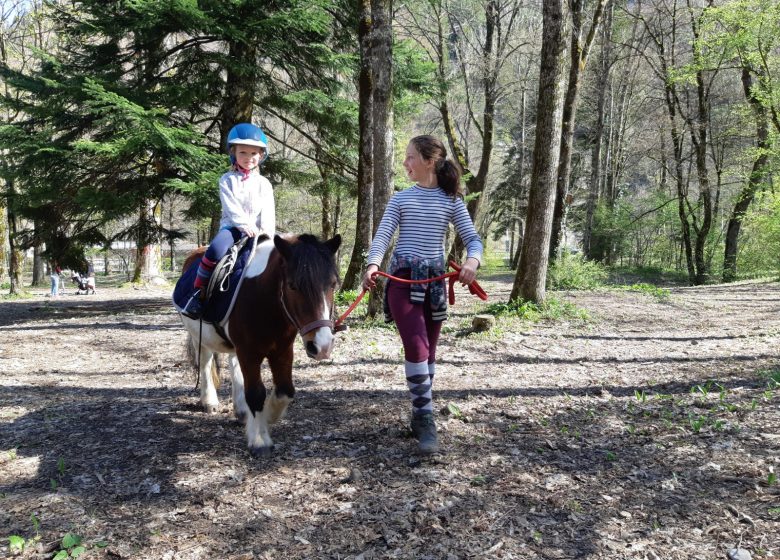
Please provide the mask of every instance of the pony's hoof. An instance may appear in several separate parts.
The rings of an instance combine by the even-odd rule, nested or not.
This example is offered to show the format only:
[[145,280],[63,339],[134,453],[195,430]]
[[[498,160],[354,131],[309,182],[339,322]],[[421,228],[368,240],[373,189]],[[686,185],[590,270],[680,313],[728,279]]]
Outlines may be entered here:
[[245,425],[248,418],[248,414],[244,412],[241,413],[235,412],[235,416],[236,422],[240,425]]
[[218,405],[204,405],[204,409],[207,414],[216,414],[218,411]]
[[258,458],[267,458],[271,456],[273,451],[273,446],[259,446],[257,447],[250,447],[250,453],[253,457]]

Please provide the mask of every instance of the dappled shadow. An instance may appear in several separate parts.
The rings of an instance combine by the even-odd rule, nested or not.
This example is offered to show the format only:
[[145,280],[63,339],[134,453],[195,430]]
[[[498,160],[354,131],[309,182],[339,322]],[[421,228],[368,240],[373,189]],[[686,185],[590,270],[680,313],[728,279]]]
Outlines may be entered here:
[[[32,321],[82,319],[88,320],[94,318],[113,316],[129,313],[141,315],[149,314],[174,313],[172,304],[159,297],[140,298],[131,300],[122,300],[108,301],[104,299],[89,299],[93,296],[79,296],[79,299],[63,299],[39,301],[35,300],[26,300],[3,302],[0,306],[0,327],[11,326],[17,329],[20,322]],[[27,326],[33,328],[36,326]]]
[[[691,381],[638,385],[497,387],[468,389],[437,388],[433,394],[438,407],[454,402],[464,417],[439,415],[445,454],[426,460],[416,456],[403,419],[408,406],[406,389],[323,389],[302,379],[287,418],[272,430],[277,447],[273,458],[255,459],[248,454],[242,427],[235,424],[225,406],[216,416],[200,412],[195,391],[179,387],[154,389],[0,386],[0,400],[8,409],[28,411],[0,427],[4,449],[15,449],[15,463],[38,462],[32,474],[16,476],[12,467],[0,478],[0,492],[10,497],[63,495],[93,509],[96,515],[123,527],[123,538],[153,549],[157,541],[143,527],[180,510],[206,511],[219,518],[220,504],[250,492],[256,498],[231,508],[260,507],[272,513],[242,517],[234,512],[207,547],[213,556],[226,553],[224,541],[275,528],[277,514],[303,531],[303,539],[287,545],[289,558],[319,557],[305,543],[326,541],[347,555],[373,549],[376,554],[401,546],[411,532],[426,534],[431,546],[444,546],[463,554],[480,539],[476,519],[490,512],[500,514],[498,532],[515,532],[530,554],[546,557],[544,539],[556,534],[556,546],[571,557],[587,556],[599,549],[603,531],[612,530],[616,516],[644,536],[696,512],[711,511],[724,490],[741,497],[757,482],[754,476],[741,481],[713,470],[701,470],[707,456],[667,452],[690,441],[676,429],[688,425],[682,409],[676,411],[672,428],[664,429],[653,395],[690,396]],[[717,378],[719,391],[741,390],[728,401],[744,410],[766,383],[762,376],[736,374]],[[203,533],[202,516],[180,513],[170,523],[192,523]],[[9,531],[23,534],[26,517],[11,517]],[[344,502],[365,521],[345,523]],[[67,513],[46,517],[54,525],[68,522]],[[772,451],[757,444],[751,454],[767,458]],[[350,536],[363,531],[370,537],[359,547]],[[657,441],[665,441],[666,453],[653,452]],[[705,447],[712,442],[710,432],[699,437]],[[639,392],[649,395],[647,404],[636,399]],[[261,551],[248,539],[245,549]],[[188,531],[161,524],[186,536]],[[229,389],[223,385],[221,395],[224,401]],[[486,453],[497,459],[484,463]],[[626,412],[629,401],[637,411]],[[306,521],[316,513],[317,524]],[[725,439],[737,437],[726,430]]]
[[[30,512],[38,513],[44,539],[52,542],[76,526],[88,540],[107,539],[109,558],[212,557],[333,558],[346,556],[420,558],[515,557],[520,558],[657,557],[681,559],[675,544],[699,528],[702,558],[724,556],[718,547],[727,542],[757,543],[761,534],[772,534],[773,520],[765,507],[778,493],[763,483],[776,451],[771,429],[780,419],[763,371],[780,367],[778,357],[760,346],[734,355],[653,356],[649,345],[632,348],[638,355],[608,356],[622,342],[729,340],[717,333],[702,337],[654,336],[557,332],[561,338],[615,341],[598,351],[570,357],[561,342],[557,348],[565,357],[545,356],[546,333],[532,340],[534,356],[511,355],[512,346],[468,341],[457,352],[442,355],[434,396],[444,454],[425,459],[417,456],[407,428],[409,403],[402,376],[384,372],[370,375],[375,365],[398,367],[400,356],[296,363],[297,396],[286,418],[271,429],[277,448],[271,458],[253,459],[248,452],[243,428],[234,421],[228,404],[229,382],[219,390],[223,404],[216,415],[205,414],[175,361],[179,340],[172,331],[181,328],[173,313],[156,326],[132,314],[170,314],[170,306],[160,297],[121,303],[92,302],[45,317],[70,336],[77,331],[59,318],[86,319],[80,338],[95,337],[100,362],[58,364],[1,379],[0,522],[5,534],[31,535]],[[668,364],[665,381],[641,382],[642,375],[603,375],[603,364]],[[553,373],[559,364],[595,364],[581,377],[537,377],[533,364]],[[20,330],[35,331],[40,316],[21,309]],[[723,504],[732,504],[753,521],[730,520]],[[687,372],[684,362],[708,366]],[[31,373],[41,376],[40,385],[30,385]]]
[[[478,361],[462,360],[451,357],[443,357],[437,361],[442,364],[448,364],[461,365],[466,363],[485,364],[556,364],[609,363],[621,364],[644,363],[705,363],[715,361],[732,360],[738,362],[749,362],[776,358],[778,354],[730,354],[726,356],[637,356],[628,356],[624,358],[615,356],[597,357],[590,355],[583,355],[569,358],[546,356],[542,353],[544,349],[539,349],[540,355],[528,356],[508,355],[497,352],[484,352],[493,356],[488,358],[482,357]],[[333,365],[339,367],[345,367],[361,365],[368,363],[375,364],[398,365],[398,358],[379,357],[369,360],[359,359],[339,362]],[[296,369],[305,370],[319,368],[319,364],[302,361],[296,364]]]
[[[63,324],[57,324],[57,331],[80,330],[86,327],[97,329],[128,331],[159,330],[182,330],[182,325],[150,325],[142,322],[134,323],[124,321],[122,322],[105,322],[107,323],[94,322]],[[19,327],[10,325],[0,326],[0,333],[4,330],[10,330],[22,332],[29,331],[41,331],[51,329],[51,325],[31,325]],[[93,317],[73,316],[70,318],[83,317],[87,321]]]
[[623,341],[652,341],[661,340],[673,342],[698,342],[706,340],[717,340],[730,341],[743,338],[772,336],[767,333],[752,333],[749,335],[716,335],[694,336],[666,336],[650,335],[646,336],[636,335],[603,335],[581,334],[561,334],[559,338],[588,340]]

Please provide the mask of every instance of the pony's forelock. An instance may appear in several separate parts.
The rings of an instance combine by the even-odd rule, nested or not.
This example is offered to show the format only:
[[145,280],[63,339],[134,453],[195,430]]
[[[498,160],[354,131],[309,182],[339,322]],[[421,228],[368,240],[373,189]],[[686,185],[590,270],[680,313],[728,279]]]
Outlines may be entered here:
[[338,277],[334,258],[328,247],[315,236],[310,234],[303,234],[298,237],[297,242],[293,242],[290,247],[290,254],[287,267],[289,279],[300,293],[310,302],[319,301],[321,294],[329,289],[332,278]]

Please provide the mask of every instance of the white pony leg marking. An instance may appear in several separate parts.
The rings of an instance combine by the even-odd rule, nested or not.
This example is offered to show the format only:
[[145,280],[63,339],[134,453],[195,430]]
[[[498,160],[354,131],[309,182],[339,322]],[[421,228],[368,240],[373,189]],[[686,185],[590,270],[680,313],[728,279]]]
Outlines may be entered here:
[[292,399],[285,395],[278,397],[273,389],[267,397],[262,411],[268,424],[273,424],[283,418]]
[[237,357],[234,355],[229,355],[229,364],[231,373],[232,385],[232,391],[233,407],[234,413],[237,418],[244,418],[250,416],[251,412],[245,399],[243,374],[240,367]]
[[[200,377],[200,387],[201,403],[207,413],[214,413],[218,408],[219,403],[216,389],[211,375],[211,371],[215,354],[205,348],[201,348],[201,359],[199,375]],[[196,343],[196,352],[198,351]]]
[[251,413],[247,415],[246,429],[247,435],[247,440],[250,450],[256,450],[262,448],[266,448],[270,449],[273,445],[268,428],[268,424],[263,411],[253,414]]

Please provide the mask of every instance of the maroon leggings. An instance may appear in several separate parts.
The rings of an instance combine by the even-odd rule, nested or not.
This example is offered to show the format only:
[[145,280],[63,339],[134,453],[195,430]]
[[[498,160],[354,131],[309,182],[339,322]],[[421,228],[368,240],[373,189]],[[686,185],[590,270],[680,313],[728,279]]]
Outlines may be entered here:
[[[405,360],[409,362],[418,363],[426,361],[430,364],[435,362],[436,349],[442,325],[442,322],[434,322],[431,318],[431,311],[428,293],[423,304],[414,304],[410,302],[410,285],[397,282],[389,281],[387,292],[388,302],[393,319],[397,326],[404,348]],[[401,273],[396,275],[403,277],[409,275]]]

